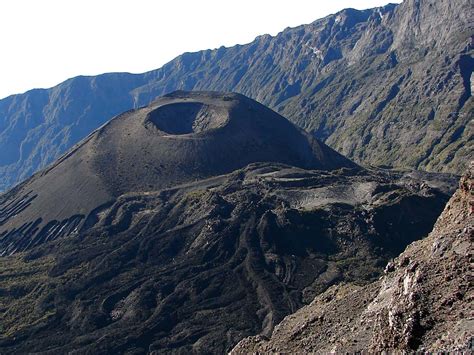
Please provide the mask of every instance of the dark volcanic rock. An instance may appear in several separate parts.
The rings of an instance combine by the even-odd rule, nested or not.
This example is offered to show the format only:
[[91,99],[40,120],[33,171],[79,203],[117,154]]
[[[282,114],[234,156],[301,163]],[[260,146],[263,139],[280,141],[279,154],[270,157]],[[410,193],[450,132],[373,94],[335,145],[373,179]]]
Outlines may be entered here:
[[462,172],[474,149],[472,124],[473,110],[472,88],[474,16],[470,0],[406,0],[401,4],[361,11],[348,9],[306,25],[284,31],[274,37],[265,35],[246,45],[184,54],[157,70],[140,75],[120,74],[74,78],[48,90],[37,90],[0,100],[0,189],[5,189],[26,178],[40,168],[44,167],[111,117],[125,110],[147,104],[155,97],[177,89],[235,91],[253,98],[273,108],[353,160],[365,164],[418,168],[435,171]]
[[46,351],[102,354],[132,352],[224,353],[246,336],[262,333],[269,336],[275,324],[332,285],[341,282],[356,282],[363,284],[377,278],[386,262],[400,253],[404,246],[428,233],[446,200],[444,193],[414,179],[407,185],[402,176],[342,169],[330,172],[305,170],[272,163],[259,163],[220,177],[203,180],[175,188],[149,192],[124,194],[108,205],[96,209],[88,218],[87,227],[80,232],[33,247],[29,251],[0,259],[0,321],[1,327],[0,352],[5,354]]

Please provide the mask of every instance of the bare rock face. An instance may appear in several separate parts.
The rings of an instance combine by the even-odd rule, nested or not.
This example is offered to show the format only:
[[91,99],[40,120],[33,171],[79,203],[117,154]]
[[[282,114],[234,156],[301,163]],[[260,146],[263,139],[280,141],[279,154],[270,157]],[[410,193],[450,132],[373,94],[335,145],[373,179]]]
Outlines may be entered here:
[[474,235],[474,217],[472,208],[474,201],[474,163],[462,178],[459,188],[447,205],[428,238],[411,246],[387,268],[387,275],[382,281],[379,293],[369,308],[368,317],[375,320],[373,338],[370,347],[374,352],[382,349],[417,350],[432,352],[442,352],[471,351],[472,347],[474,319],[470,313],[474,299],[470,276],[472,252],[472,243]]
[[385,275],[379,280],[367,286],[349,284],[334,286],[315,298],[312,303],[284,319],[275,329],[271,337],[259,336],[244,339],[233,349],[232,353],[269,352],[357,352],[361,351],[378,352],[384,351],[423,352],[471,352],[472,348],[474,321],[471,314],[474,297],[470,277],[472,257],[472,242],[474,235],[474,162],[459,183],[459,188],[449,201],[429,236],[425,239],[411,244],[399,257],[388,263],[385,269]]

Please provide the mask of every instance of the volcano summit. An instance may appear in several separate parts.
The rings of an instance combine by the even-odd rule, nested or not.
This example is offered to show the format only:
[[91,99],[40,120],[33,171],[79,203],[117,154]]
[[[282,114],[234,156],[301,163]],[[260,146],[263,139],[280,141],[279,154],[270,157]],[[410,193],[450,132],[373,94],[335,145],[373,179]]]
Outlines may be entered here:
[[51,239],[77,231],[91,211],[125,193],[153,191],[228,173],[256,162],[275,162],[303,168],[325,170],[346,167],[357,167],[353,163],[297,127],[278,114],[262,105],[242,95],[207,92],[184,92],[180,91],[161,97],[148,106],[121,114],[94,132],[51,166],[37,174],[2,197],[0,215],[0,255],[7,255]]

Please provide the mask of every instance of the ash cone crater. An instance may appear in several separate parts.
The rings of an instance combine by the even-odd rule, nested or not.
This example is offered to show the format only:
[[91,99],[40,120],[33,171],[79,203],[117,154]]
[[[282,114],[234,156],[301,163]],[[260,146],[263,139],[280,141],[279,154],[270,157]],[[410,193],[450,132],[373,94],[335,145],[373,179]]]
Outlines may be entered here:
[[178,102],[163,105],[148,113],[146,120],[146,124],[153,124],[158,130],[171,135],[183,135],[204,132],[224,127],[228,121],[229,117],[226,111],[214,106],[199,102]]

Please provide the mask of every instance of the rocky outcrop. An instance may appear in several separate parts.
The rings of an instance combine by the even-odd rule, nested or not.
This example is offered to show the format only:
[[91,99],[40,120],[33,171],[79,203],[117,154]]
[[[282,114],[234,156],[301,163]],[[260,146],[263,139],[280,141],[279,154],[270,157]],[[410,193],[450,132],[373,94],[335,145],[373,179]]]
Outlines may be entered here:
[[120,112],[147,104],[156,97],[178,89],[232,91],[239,92],[272,108],[337,150],[358,163],[461,173],[466,162],[472,158],[473,133],[471,119],[473,115],[472,74],[474,68],[472,36],[474,29],[471,1],[467,0],[406,0],[401,4],[361,11],[347,9],[307,25],[286,29],[276,36],[260,36],[247,45],[183,54],[157,70],[139,75],[119,74],[73,78],[51,89],[34,91],[0,100],[0,189],[5,189],[28,177],[34,172],[50,163],[92,131]]
[[430,352],[451,352],[472,350],[474,320],[469,311],[473,307],[474,297],[470,276],[472,252],[472,243],[474,235],[474,218],[472,207],[474,200],[474,163],[461,180],[459,189],[448,203],[429,237],[411,246],[399,257],[394,262],[387,265],[385,277],[382,281],[379,293],[367,309],[367,318],[374,321],[374,333],[371,340],[370,349],[376,351],[391,349],[410,351],[418,350]]
[[474,295],[471,282],[472,242],[474,235],[474,163],[462,178],[458,189],[449,201],[428,237],[412,244],[397,258],[389,262],[381,279],[367,286],[348,284],[334,286],[314,299],[312,303],[284,319],[275,329],[271,337],[259,336],[244,339],[233,349],[232,353],[301,352],[355,352],[366,351],[373,352],[392,351],[415,352],[472,352],[474,320],[471,313]]

